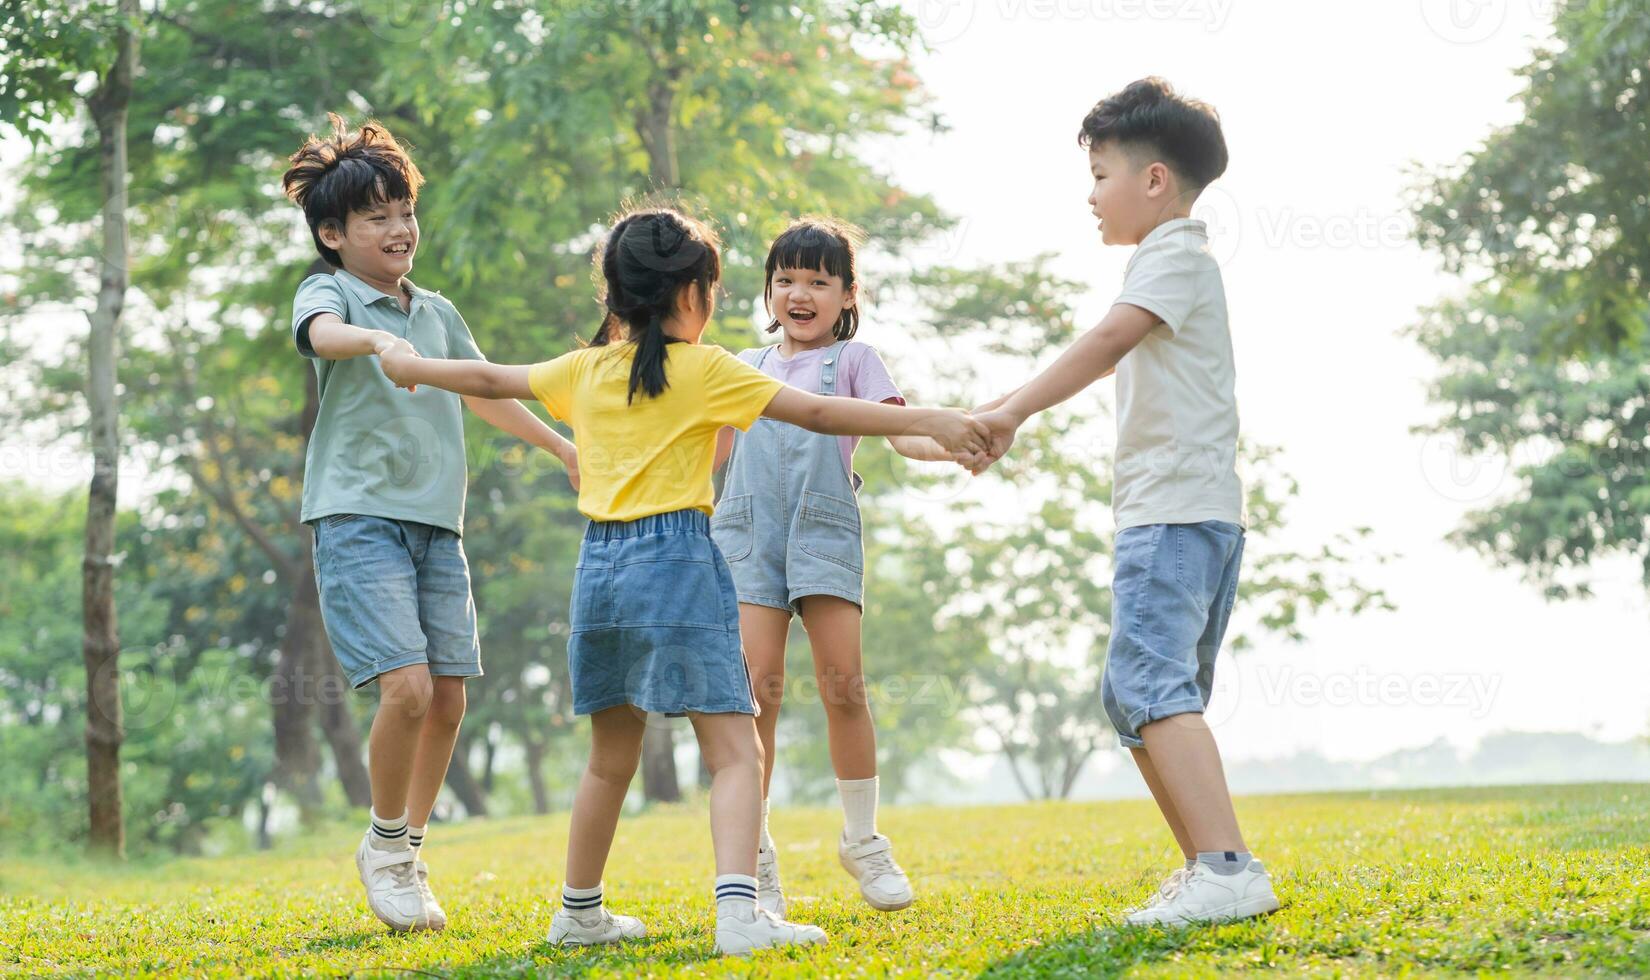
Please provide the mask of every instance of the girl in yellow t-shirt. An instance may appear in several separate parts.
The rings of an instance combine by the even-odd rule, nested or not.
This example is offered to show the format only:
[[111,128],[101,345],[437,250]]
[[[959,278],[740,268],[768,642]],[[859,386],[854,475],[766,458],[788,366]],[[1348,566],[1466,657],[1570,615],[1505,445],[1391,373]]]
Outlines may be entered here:
[[603,908],[601,878],[628,786],[638,764],[648,711],[690,717],[711,780],[710,807],[716,863],[716,947],[723,953],[825,941],[822,929],[785,921],[756,905],[756,867],[763,775],[753,696],[739,640],[738,599],[727,563],[708,534],[713,495],[711,476],[717,434],[724,425],[746,430],[761,416],[831,435],[929,435],[963,461],[986,451],[985,429],[961,411],[914,408],[806,393],[778,382],[718,347],[698,344],[712,313],[721,270],[718,239],[708,227],[671,209],[646,209],[625,215],[610,232],[600,255],[607,314],[591,345],[548,362],[515,366],[419,357],[405,341],[380,354],[384,373],[399,386],[426,385],[484,398],[535,398],[574,430],[581,477],[579,508],[590,519],[579,555],[570,614],[569,663],[576,713],[592,715],[593,749],[573,803],[562,905],[552,920],[549,940],[558,944],[610,943],[646,935],[641,922]]

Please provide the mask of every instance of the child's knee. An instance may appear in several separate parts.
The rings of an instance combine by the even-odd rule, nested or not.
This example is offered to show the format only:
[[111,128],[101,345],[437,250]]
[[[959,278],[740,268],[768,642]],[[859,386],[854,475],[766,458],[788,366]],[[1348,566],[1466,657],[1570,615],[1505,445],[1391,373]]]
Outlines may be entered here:
[[463,678],[445,677],[433,679],[433,691],[427,721],[436,723],[456,729],[460,726],[467,707],[467,698]]
[[591,755],[587,767],[592,776],[610,784],[628,785],[634,777],[639,761],[639,754],[594,751]]
[[869,713],[869,698],[863,674],[858,672],[849,673],[825,669],[817,674],[820,697],[829,719],[839,721],[867,717]]
[[434,696],[434,684],[427,667],[421,664],[391,670],[378,678],[380,693],[380,711],[388,711],[406,719],[422,720],[429,712]]

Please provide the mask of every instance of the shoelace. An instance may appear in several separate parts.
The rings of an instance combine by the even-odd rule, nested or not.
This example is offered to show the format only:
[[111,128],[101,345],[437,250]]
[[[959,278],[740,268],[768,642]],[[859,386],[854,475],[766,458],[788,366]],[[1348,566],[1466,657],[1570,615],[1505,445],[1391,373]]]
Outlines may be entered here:
[[758,888],[762,891],[778,891],[781,887],[780,880],[776,865],[772,863],[764,863],[759,861],[757,868]]
[[898,874],[899,870],[893,861],[889,851],[885,850],[866,856],[863,860],[875,877],[891,876]]
[[1174,898],[1190,878],[1192,873],[1189,869],[1176,869],[1160,887],[1159,892],[1160,900],[1166,901]]

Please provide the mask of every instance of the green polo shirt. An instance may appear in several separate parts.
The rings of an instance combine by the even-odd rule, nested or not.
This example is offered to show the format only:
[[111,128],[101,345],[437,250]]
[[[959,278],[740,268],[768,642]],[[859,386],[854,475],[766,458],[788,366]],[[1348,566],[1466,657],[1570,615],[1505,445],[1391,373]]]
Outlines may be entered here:
[[413,392],[396,388],[382,372],[376,355],[330,360],[319,357],[308,345],[306,325],[314,315],[330,311],[349,324],[405,337],[423,357],[483,359],[466,324],[454,306],[441,295],[406,283],[412,297],[405,313],[396,298],[383,293],[344,270],[309,277],[299,286],[294,301],[293,328],[296,347],[314,363],[319,388],[319,412],[307,449],[301,518],[306,524],[334,514],[354,513],[429,524],[461,533],[467,483],[461,397],[426,385]]

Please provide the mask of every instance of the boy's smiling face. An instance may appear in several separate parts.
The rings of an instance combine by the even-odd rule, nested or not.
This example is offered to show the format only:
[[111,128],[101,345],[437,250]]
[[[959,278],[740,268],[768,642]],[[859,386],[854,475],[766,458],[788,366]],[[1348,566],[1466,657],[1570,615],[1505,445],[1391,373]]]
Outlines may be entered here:
[[413,202],[402,199],[377,203],[351,213],[342,229],[333,224],[319,228],[318,232],[324,244],[338,252],[345,269],[365,280],[379,284],[396,284],[411,271],[419,239],[419,229]]
[[1089,147],[1088,155],[1093,184],[1088,200],[1092,212],[1099,222],[1103,243],[1110,245],[1137,245],[1151,230],[1168,217],[1176,196],[1173,175],[1164,163],[1137,156],[1113,140]]

